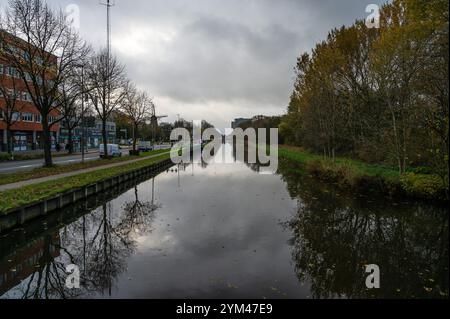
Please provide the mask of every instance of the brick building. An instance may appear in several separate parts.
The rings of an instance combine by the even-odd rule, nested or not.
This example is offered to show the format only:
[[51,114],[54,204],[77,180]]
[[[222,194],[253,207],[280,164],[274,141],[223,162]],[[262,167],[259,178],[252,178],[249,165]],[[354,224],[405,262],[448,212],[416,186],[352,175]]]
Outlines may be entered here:
[[[21,49],[21,46],[28,45],[23,40],[8,34],[4,38],[6,43],[0,43],[0,85],[8,89],[10,94],[16,94],[16,105],[14,115],[14,120],[17,120],[11,128],[13,144],[13,149],[15,152],[39,149],[43,149],[43,135],[42,118],[39,112],[35,106],[23,80],[19,74],[18,70],[11,66],[4,49],[5,45],[13,48],[17,54],[23,54],[23,58],[26,59],[26,51]],[[5,113],[6,105],[5,98],[0,93],[0,151],[7,151],[7,126],[5,120]],[[51,129],[53,145],[57,143],[60,127],[58,124],[54,124]],[[50,122],[55,121],[59,116],[59,112],[54,110],[49,117]],[[56,64],[58,60],[56,56],[51,55],[50,60]],[[27,85],[32,85],[31,78]],[[47,78],[51,80],[51,73]],[[39,64],[39,61],[34,62]]]

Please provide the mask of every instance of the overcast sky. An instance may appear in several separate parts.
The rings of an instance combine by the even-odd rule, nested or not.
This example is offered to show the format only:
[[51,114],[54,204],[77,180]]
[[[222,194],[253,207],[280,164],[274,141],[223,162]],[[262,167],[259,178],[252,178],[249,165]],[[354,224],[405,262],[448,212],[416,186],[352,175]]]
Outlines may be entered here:
[[[208,120],[219,128],[229,127],[233,118],[262,114],[267,115],[284,114],[293,85],[295,60],[302,52],[311,50],[315,43],[325,38],[329,30],[344,24],[348,25],[367,16],[365,9],[368,4],[385,2],[381,0],[140,0],[116,0],[116,5],[112,9],[112,50],[126,67],[129,76],[139,87],[148,91],[155,101],[159,115],[169,115],[169,120],[173,121],[179,115],[187,120],[202,119]],[[80,33],[96,47],[106,46],[106,8],[100,5],[98,0],[79,0],[63,1],[49,0],[52,5],[65,7],[69,4],[77,4],[80,10]],[[3,6],[6,0],[0,0]]]

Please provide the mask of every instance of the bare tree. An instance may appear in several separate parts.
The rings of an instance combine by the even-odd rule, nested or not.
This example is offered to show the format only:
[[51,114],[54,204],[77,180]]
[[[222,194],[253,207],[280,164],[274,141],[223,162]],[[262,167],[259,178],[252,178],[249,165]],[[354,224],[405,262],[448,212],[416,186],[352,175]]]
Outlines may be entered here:
[[[12,156],[12,138],[11,129],[14,124],[19,121],[21,117],[21,112],[24,105],[20,103],[20,99],[24,97],[21,95],[19,82],[17,78],[16,73],[14,68],[10,71],[9,67],[7,67],[7,72],[3,69],[0,75],[0,98],[2,98],[4,103],[3,107],[0,108],[0,112],[2,112],[2,117],[5,122],[6,126],[6,135],[7,153]],[[8,76],[7,73],[11,73],[12,71],[12,76]],[[0,64],[0,67],[3,68],[4,64]]]
[[107,146],[108,142],[107,135],[106,124],[115,110],[118,110],[126,98],[127,94],[128,83],[123,66],[118,61],[116,57],[110,57],[107,50],[105,48],[91,58],[86,71],[87,88],[89,96],[93,102],[96,112],[102,122],[102,131],[103,143],[105,151],[105,158],[109,157]]
[[68,150],[71,155],[74,151],[73,140],[73,132],[79,125],[81,121],[83,111],[80,106],[79,100],[83,97],[77,87],[63,84],[60,89],[59,94],[60,98],[62,123],[64,123],[64,128],[67,129],[68,134]]
[[121,110],[127,118],[133,127],[133,152],[136,152],[137,137],[139,136],[139,128],[152,118],[154,106],[152,99],[148,96],[146,92],[139,92],[133,85],[129,85],[127,92],[126,98],[121,108]]
[[51,127],[61,120],[57,115],[57,111],[60,106],[58,99],[58,91],[65,78],[83,57],[87,55],[89,48],[67,21],[65,13],[61,9],[54,10],[41,0],[10,0],[9,5],[0,21],[0,40],[4,45],[3,51],[10,64],[18,70],[19,75],[24,82],[25,86],[42,118],[45,165],[52,166],[51,141]]
[[[84,69],[74,70],[64,83],[60,86],[59,93],[59,100],[62,122],[67,130],[68,132],[68,147],[69,153],[73,153],[74,149],[73,144],[73,132],[80,124],[84,114],[84,116],[91,110],[88,108],[83,108],[83,99],[87,100],[88,96],[84,82]],[[84,64],[80,66],[84,68]]]

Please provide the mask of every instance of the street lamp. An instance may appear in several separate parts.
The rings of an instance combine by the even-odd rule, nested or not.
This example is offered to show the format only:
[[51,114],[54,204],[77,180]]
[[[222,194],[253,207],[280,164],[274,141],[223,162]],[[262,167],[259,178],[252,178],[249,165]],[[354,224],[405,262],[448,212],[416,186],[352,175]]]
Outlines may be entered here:
[[82,106],[81,113],[81,136],[80,141],[82,157],[82,163],[86,162],[85,161],[85,119],[84,115],[85,111],[85,92],[84,73],[85,67],[83,64],[80,64],[75,66],[81,69],[81,101],[82,103],[81,108]]

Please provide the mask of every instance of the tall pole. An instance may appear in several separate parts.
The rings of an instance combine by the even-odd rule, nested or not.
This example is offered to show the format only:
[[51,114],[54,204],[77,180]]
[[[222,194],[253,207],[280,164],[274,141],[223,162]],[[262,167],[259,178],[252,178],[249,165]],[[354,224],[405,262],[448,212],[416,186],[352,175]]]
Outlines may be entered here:
[[82,163],[86,162],[85,161],[85,122],[84,124],[85,116],[84,117],[85,109],[85,94],[84,75],[84,66],[82,66],[81,68],[81,72],[82,92],[82,108],[81,131],[82,129],[81,136],[81,147],[82,159]]
[[[111,44],[111,33],[110,12],[110,8],[115,5],[113,0],[106,0],[106,2],[100,2],[100,4],[105,5],[107,9],[107,59],[106,63],[107,79],[107,108],[109,111],[111,91],[110,80],[110,66]],[[106,157],[108,156],[108,152],[106,149],[105,152]]]
[[111,4],[110,0],[107,0],[107,37],[107,53],[108,63],[109,61],[111,44],[110,24],[110,8]]
[[111,31],[110,12],[110,8],[115,5],[113,0],[107,0],[105,1],[101,1],[100,4],[106,6],[107,10],[107,54],[108,62],[109,60],[111,48]]

